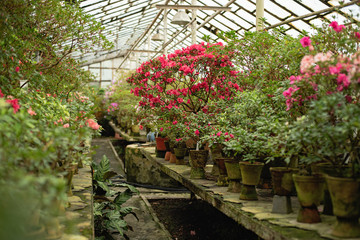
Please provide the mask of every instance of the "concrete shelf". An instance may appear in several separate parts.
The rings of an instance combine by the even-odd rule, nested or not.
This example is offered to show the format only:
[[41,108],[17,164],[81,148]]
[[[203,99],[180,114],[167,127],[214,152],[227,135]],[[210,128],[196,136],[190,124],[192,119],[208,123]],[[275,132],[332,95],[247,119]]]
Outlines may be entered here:
[[259,201],[247,201],[239,199],[239,193],[233,193],[227,192],[227,187],[218,187],[210,173],[213,165],[207,165],[206,170],[207,179],[190,179],[190,166],[186,165],[178,165],[172,164],[161,158],[156,157],[154,147],[144,147],[134,144],[127,147],[142,153],[144,157],[142,161],[146,161],[150,164],[181,184],[195,194],[215,207],[226,215],[264,239],[337,239],[330,235],[332,227],[336,220],[334,216],[321,215],[322,223],[310,224],[300,223],[296,221],[299,205],[297,197],[291,197],[291,200],[294,212],[289,214],[275,214],[271,213],[272,207],[272,195],[270,189],[257,189],[259,197]]

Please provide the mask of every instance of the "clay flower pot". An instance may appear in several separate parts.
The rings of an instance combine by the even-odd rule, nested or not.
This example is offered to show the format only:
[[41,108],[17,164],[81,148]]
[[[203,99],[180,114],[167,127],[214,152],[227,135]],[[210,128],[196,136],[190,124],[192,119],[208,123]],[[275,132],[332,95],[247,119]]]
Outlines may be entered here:
[[174,148],[174,150],[176,158],[176,164],[179,165],[184,165],[186,164],[184,159],[186,154],[187,149],[185,148]]
[[333,229],[332,234],[337,237],[348,238],[356,238],[360,237],[360,226],[359,222],[360,212],[360,179],[332,177],[328,175],[326,179],[332,202],[334,215],[337,217],[337,221]]
[[257,162],[253,163],[247,162],[240,162],[239,164],[241,172],[242,178],[242,185],[243,183],[242,189],[240,195],[240,199],[245,200],[258,200],[258,199],[255,186],[259,183],[260,179],[261,172],[264,165],[264,163]]
[[225,165],[228,177],[229,184],[228,189],[227,191],[229,192],[240,193],[241,189],[241,173],[239,163],[239,161],[237,161],[231,158],[227,158],[229,159],[225,159]]
[[294,168],[282,167],[271,167],[270,169],[272,180],[272,185],[274,194],[273,201],[272,212],[274,213],[287,214],[293,212],[291,203],[291,199],[290,197],[295,187],[294,182],[292,176],[293,173],[297,173],[298,169]]
[[293,178],[298,197],[301,207],[298,214],[297,221],[307,223],[316,223],[321,222],[320,216],[317,207],[320,203],[323,198],[324,189],[325,185],[325,180],[324,176],[320,174],[316,174],[309,176],[304,176],[296,174],[293,174]]
[[227,172],[225,164],[225,158],[217,158],[213,160],[217,165],[219,169],[219,174],[217,180],[217,185],[220,186],[226,186],[228,185],[227,176]]
[[190,174],[190,178],[195,179],[201,179],[205,178],[205,168],[207,161],[209,152],[207,151],[209,150],[190,150],[189,153],[190,156],[189,161],[191,168]]
[[298,169],[293,168],[281,167],[271,167],[270,170],[272,179],[272,183],[274,194],[280,196],[290,196],[292,193],[295,186],[294,187],[294,182],[292,176],[292,174],[297,173]]
[[167,138],[159,137],[157,137],[155,138],[156,142],[156,150],[161,151],[166,151],[167,149],[166,150],[165,140],[167,140]]

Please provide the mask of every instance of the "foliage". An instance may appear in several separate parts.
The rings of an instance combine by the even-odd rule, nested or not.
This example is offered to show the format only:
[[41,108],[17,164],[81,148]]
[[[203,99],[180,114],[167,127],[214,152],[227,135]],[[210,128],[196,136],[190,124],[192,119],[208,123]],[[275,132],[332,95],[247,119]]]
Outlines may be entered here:
[[[130,214],[137,218],[136,214],[133,211],[135,207],[126,207],[122,206],[125,202],[131,198],[133,194],[137,194],[138,190],[132,186],[127,184],[120,184],[116,187],[126,187],[126,190],[122,192],[116,192],[110,189],[109,186],[114,186],[110,179],[112,177],[116,175],[116,173],[110,170],[110,160],[104,155],[99,164],[92,163],[93,172],[94,193],[96,194],[95,199],[102,199],[94,203],[94,218],[97,236],[104,236],[108,239],[113,239],[109,232],[115,230],[127,239],[128,239],[127,235],[123,232],[132,229],[123,218],[127,215]],[[99,198],[99,194],[107,196]]]
[[258,90],[247,90],[238,94],[238,100],[229,110],[224,113],[228,114],[222,116],[228,118],[234,128],[232,130],[233,138],[228,137],[227,141],[223,143],[226,147],[225,150],[240,154],[241,158],[246,161],[258,161],[268,159],[272,159],[271,152],[268,142],[274,136],[274,132],[272,130],[272,125],[280,121],[285,115],[285,113],[278,110],[273,107],[274,99],[269,97]]
[[101,33],[102,29],[101,24],[88,15],[86,15],[77,3],[70,3],[60,0],[47,1],[37,0],[3,0],[0,9],[0,24],[2,28],[0,35],[0,64],[3,68],[0,71],[0,84],[4,93],[9,93],[18,88],[21,80],[27,83],[29,88],[36,89],[42,89],[47,93],[60,95],[61,94],[66,95],[70,92],[78,89],[88,83],[92,77],[89,72],[78,67],[79,62],[71,58],[71,54],[78,52],[86,52],[93,49],[96,46],[107,48],[111,47],[111,43],[105,39],[104,35]]
[[286,79],[292,75],[297,73],[300,60],[305,54],[306,50],[301,48],[299,41],[297,39],[282,33],[280,29],[275,29],[271,31],[249,32],[251,31],[245,32],[244,36],[240,38],[240,36],[233,31],[218,34],[226,43],[224,50],[224,52],[233,52],[231,60],[235,66],[239,68],[244,73],[239,76],[238,84],[244,89],[251,89],[256,88],[266,94],[273,95],[276,91]]
[[110,162],[108,158],[107,158],[105,154],[99,164],[92,162],[93,176],[93,181],[94,193],[97,195],[103,195],[106,193],[110,193],[109,185],[112,185],[110,178],[116,175],[116,173],[112,171],[110,171]]
[[[285,134],[287,152],[286,153],[288,158],[292,156],[299,156],[301,162],[308,165],[318,162],[327,162],[333,165],[335,170],[339,176],[345,176],[360,177],[360,135],[359,131],[360,123],[360,109],[357,103],[348,104],[341,93],[336,93],[322,97],[317,101],[311,102],[308,113],[298,119],[292,124],[288,126],[288,130]],[[350,165],[353,170],[349,172],[344,166]]]

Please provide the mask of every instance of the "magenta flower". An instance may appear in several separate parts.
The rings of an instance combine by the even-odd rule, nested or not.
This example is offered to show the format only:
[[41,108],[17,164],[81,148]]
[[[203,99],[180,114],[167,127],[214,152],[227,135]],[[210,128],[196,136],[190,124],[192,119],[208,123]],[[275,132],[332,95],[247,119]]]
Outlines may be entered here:
[[358,38],[359,42],[360,40],[360,32],[355,32],[355,37]]
[[220,131],[215,135],[220,136],[221,136],[222,132]]
[[300,40],[300,44],[301,43],[303,47],[306,47],[311,45],[311,41],[310,37],[306,37],[308,36],[304,37]]
[[16,72],[19,72],[20,69],[18,65],[15,69]]
[[62,126],[65,128],[69,128],[69,124],[67,123]]
[[199,130],[195,130],[195,134],[198,136],[200,134]]
[[174,122],[173,120],[173,125],[175,125],[179,122],[175,120]]
[[341,32],[344,27],[345,29],[345,26],[343,25],[337,25],[339,24],[335,21],[333,21],[328,25],[331,27],[337,32]]

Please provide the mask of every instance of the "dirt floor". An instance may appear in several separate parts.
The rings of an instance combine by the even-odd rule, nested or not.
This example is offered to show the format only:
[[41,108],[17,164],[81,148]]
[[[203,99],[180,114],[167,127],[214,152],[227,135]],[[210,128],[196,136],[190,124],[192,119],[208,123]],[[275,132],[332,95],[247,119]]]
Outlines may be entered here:
[[188,199],[158,199],[152,200],[148,199],[159,219],[171,234],[174,240],[236,240],[242,239],[247,240],[259,240],[258,236],[252,232],[247,230],[225,215],[207,203],[201,200],[192,201]]

